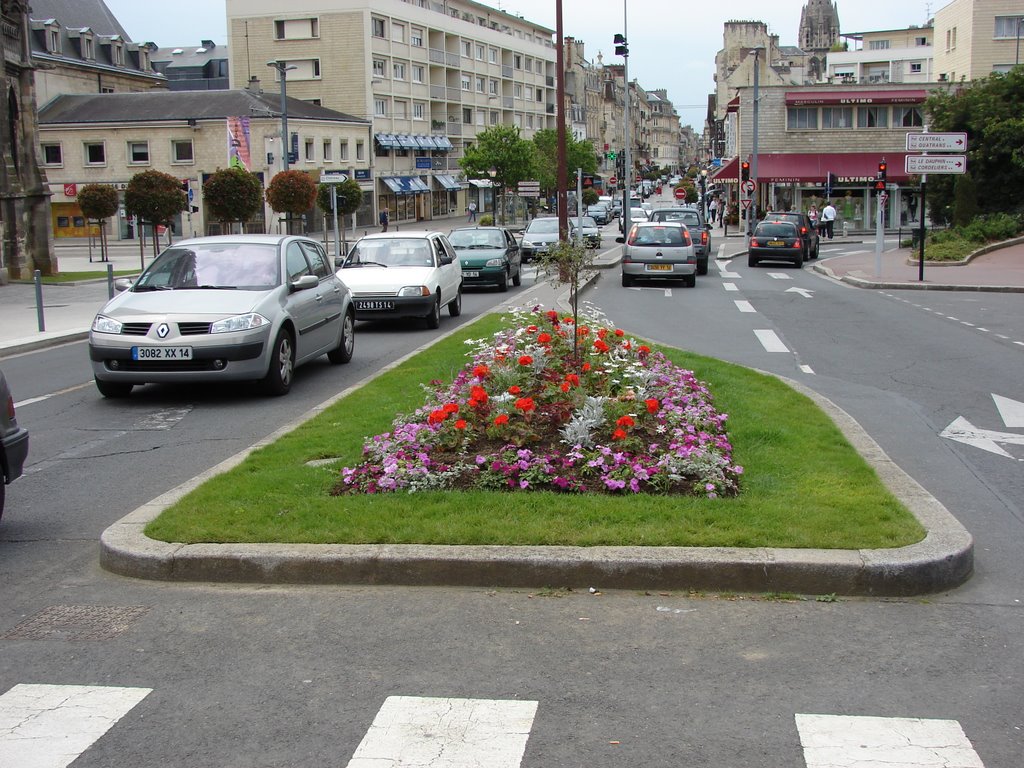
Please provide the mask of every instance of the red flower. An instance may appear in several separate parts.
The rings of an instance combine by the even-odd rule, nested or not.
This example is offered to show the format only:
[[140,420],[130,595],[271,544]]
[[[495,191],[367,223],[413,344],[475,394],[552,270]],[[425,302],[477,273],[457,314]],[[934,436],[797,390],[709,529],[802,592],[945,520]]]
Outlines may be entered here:
[[633,418],[628,415],[625,415],[616,420],[617,426],[622,427],[630,427],[635,426],[635,422]]
[[640,354],[646,354],[650,353],[651,350],[649,346],[645,345],[641,345],[638,350]]
[[617,337],[621,337],[624,336],[624,331],[621,329],[616,329],[614,332]]
[[566,381],[567,382],[563,382],[560,386],[561,392],[565,393],[569,392],[570,388],[570,384]]
[[529,325],[526,330],[530,333],[534,333],[538,331],[539,330],[537,326],[535,325]]
[[437,424],[442,422],[448,417],[448,413],[443,410],[435,410],[429,415],[428,420],[428,424]]
[[442,410],[449,414],[453,414],[458,412],[459,408],[458,404],[452,403],[446,403],[442,408]]
[[533,362],[533,358],[528,355],[521,355],[518,360],[519,364],[523,366],[530,366]]
[[586,372],[590,371],[591,367],[590,363],[586,362],[581,366],[582,372]]
[[474,407],[485,404],[488,400],[488,396],[483,387],[477,386],[472,386],[470,392],[470,399],[469,403],[471,407]]
[[658,400],[653,398],[652,398],[645,400],[648,413],[655,414],[659,410],[660,404]]
[[580,382],[578,375],[570,373],[565,376],[565,381],[569,384],[573,386],[579,386]]
[[598,339],[593,345],[596,350],[600,352],[606,352],[609,350],[609,346],[602,340]]
[[519,398],[515,404],[515,408],[524,412],[527,413],[535,410],[535,401],[531,398],[527,397],[525,398]]
[[599,329],[597,334],[599,339],[604,339],[607,335],[607,330],[606,328],[603,328]]
[[549,333],[543,332],[538,335],[537,340],[538,342],[543,344],[548,343],[552,340],[552,336]]
[[508,394],[518,395],[521,393],[521,389],[518,385],[513,385],[508,388]]
[[494,419],[492,423],[496,426],[500,426],[504,425],[508,423],[509,419],[508,415],[504,414],[501,414]]
[[588,335],[590,331],[588,327],[584,326],[580,326],[577,330],[578,336],[582,337]]
[[489,374],[489,370],[488,366],[480,364],[473,368],[473,375],[478,378],[483,379]]
[[620,429],[616,429],[612,435],[612,440],[622,440],[626,438],[628,434],[624,430]]
[[459,419],[454,423],[454,427],[459,430],[463,430],[467,428],[467,423],[464,419]]
[[557,322],[558,318],[558,314],[557,311],[551,310],[546,313],[546,316],[553,322]]

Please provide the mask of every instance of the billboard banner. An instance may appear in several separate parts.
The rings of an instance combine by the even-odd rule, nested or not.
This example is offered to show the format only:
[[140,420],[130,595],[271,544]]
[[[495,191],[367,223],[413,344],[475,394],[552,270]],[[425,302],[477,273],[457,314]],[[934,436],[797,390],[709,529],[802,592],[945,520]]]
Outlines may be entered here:
[[228,162],[230,167],[239,167],[248,171],[252,170],[250,134],[250,120],[248,116],[241,116],[237,117],[227,117]]

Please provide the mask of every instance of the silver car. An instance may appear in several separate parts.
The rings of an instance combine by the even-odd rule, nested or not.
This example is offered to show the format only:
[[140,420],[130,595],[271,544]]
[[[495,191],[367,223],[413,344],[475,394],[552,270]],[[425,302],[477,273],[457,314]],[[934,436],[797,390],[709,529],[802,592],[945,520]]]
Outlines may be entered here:
[[127,397],[135,385],[153,382],[181,382],[259,380],[267,394],[281,395],[290,391],[295,367],[325,354],[332,363],[347,363],[353,355],[355,314],[348,287],[338,279],[321,245],[310,238],[284,235],[232,235],[182,240],[164,250],[133,284],[126,280],[116,281],[121,293],[109,301],[96,316],[89,337],[89,351],[96,385],[103,397]]
[[16,420],[13,397],[1,370],[0,373],[0,516],[2,516],[5,505],[5,486],[20,476],[27,456],[29,441],[28,431],[19,426]]
[[624,242],[622,262],[622,286],[627,287],[632,286],[637,278],[682,280],[686,287],[694,287],[696,283],[696,256],[689,232],[685,225],[677,222],[639,222],[632,225],[627,238],[617,238],[617,242]]
[[522,261],[527,262],[539,254],[544,254],[560,239],[559,226],[559,219],[555,217],[540,217],[532,220],[527,226],[522,236],[521,249]]

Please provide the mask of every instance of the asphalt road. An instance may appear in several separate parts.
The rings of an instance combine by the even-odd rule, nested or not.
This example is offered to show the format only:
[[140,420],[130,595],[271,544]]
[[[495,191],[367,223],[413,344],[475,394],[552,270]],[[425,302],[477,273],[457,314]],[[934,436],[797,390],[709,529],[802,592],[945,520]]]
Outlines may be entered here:
[[[975,535],[977,574],[956,592],[913,600],[784,600],[766,596],[663,594],[540,591],[367,587],[267,587],[140,582],[107,574],[97,564],[97,537],[104,527],[135,507],[249,444],[426,340],[433,331],[359,325],[353,364],[336,367],[318,362],[299,370],[291,395],[273,400],[231,388],[146,387],[120,403],[102,401],[91,385],[83,343],[6,359],[3,368],[20,401],[54,395],[19,407],[19,418],[33,433],[30,473],[9,488],[11,505],[0,527],[0,693],[27,684],[142,690],[139,701],[76,758],[74,768],[173,766],[260,768],[346,766],[389,696],[537,703],[521,762],[489,757],[467,765],[764,767],[805,766],[799,715],[837,715],[955,720],[987,768],[1016,768],[1024,751],[1021,529],[1020,446],[1006,445],[1012,459],[939,437],[958,415],[985,429],[1003,429],[991,394],[1020,400],[1021,351],[995,336],[995,328],[1021,328],[1023,311],[1011,296],[924,297],[932,312],[897,295],[853,289],[787,266],[749,269],[737,258],[698,281],[697,287],[622,289],[615,274],[606,275],[586,297],[624,327],[651,338],[798,379],[848,410],[898,463],[942,501]],[[504,294],[467,293],[460,322],[470,321]],[[463,730],[445,731],[452,750],[470,741]],[[983,318],[992,334],[961,324]],[[515,295],[530,297],[531,279]],[[441,333],[456,324],[445,316]]]

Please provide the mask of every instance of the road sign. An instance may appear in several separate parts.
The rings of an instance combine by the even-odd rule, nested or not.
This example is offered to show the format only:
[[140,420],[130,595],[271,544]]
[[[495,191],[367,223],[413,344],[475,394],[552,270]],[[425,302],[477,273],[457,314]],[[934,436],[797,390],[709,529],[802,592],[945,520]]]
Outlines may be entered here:
[[880,202],[882,206],[886,205],[889,197],[888,192],[882,191],[879,196]]
[[741,183],[741,190],[746,194],[752,194],[756,188],[756,184],[754,180],[746,180]]
[[539,188],[539,181],[527,180],[519,181],[517,186],[521,189],[528,188]]
[[64,192],[65,197],[77,197],[77,183],[65,183],[63,186]]
[[346,182],[348,180],[348,176],[344,173],[331,171],[323,171],[320,176],[320,183],[329,184],[338,184]]
[[539,181],[528,180],[518,182],[517,189],[517,194],[521,197],[531,197],[540,198],[540,188]]
[[675,190],[674,195],[675,198],[680,200],[685,199],[686,195],[686,190],[682,187],[680,187]]
[[906,133],[906,151],[941,152],[965,152],[967,148],[967,134],[962,132],[937,133]]
[[187,198],[189,203],[195,202],[194,201],[194,191],[190,186],[187,192]]
[[963,174],[966,170],[966,157],[962,155],[905,155],[905,173],[910,174]]
[[749,209],[751,205],[752,200],[750,199],[742,199],[741,202],[744,209]]
[[616,176],[611,176],[609,179],[609,184],[613,185],[617,184],[617,180],[618,181]]

